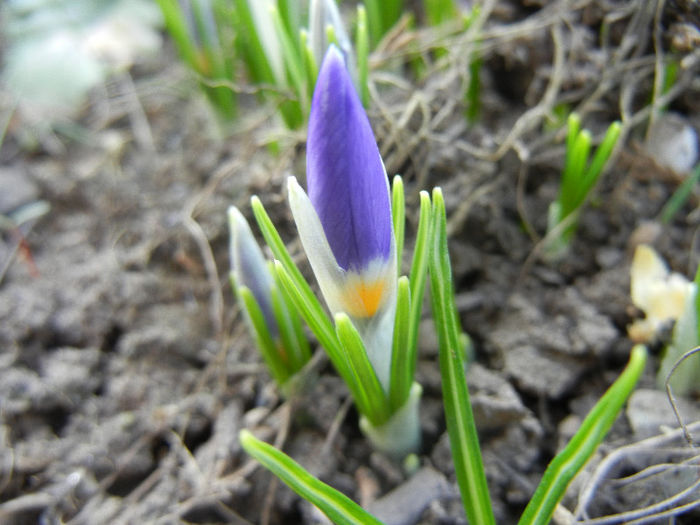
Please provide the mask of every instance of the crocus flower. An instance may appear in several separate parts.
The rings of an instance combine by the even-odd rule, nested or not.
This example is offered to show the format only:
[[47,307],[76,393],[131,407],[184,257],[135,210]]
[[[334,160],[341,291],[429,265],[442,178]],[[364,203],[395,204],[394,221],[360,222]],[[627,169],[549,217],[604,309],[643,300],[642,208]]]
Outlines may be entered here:
[[350,316],[357,327],[379,380],[388,389],[393,325],[396,303],[396,259],[388,180],[370,125],[346,67],[342,54],[335,46],[330,46],[320,69],[310,111],[307,147],[307,174],[308,196],[301,188],[294,177],[290,177],[288,185],[290,204],[303,246],[327,304],[332,313],[344,312]]
[[274,284],[264,257],[245,218],[236,207],[232,206],[227,209],[231,233],[230,238],[230,252],[231,270],[235,278],[237,287],[244,286],[250,290],[261,310],[271,336],[275,339],[279,333],[276,320],[273,312],[271,300],[271,291]]

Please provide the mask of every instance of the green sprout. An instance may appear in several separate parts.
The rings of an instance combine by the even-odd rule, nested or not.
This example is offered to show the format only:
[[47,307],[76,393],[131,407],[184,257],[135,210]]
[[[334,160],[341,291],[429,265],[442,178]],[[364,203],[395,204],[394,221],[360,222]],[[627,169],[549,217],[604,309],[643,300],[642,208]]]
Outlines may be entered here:
[[[420,196],[420,217],[410,274],[397,280],[397,301],[393,340],[390,352],[390,379],[388,390],[382,385],[369,358],[362,338],[348,315],[340,313],[330,318],[293,261],[259,199],[253,196],[252,208],[264,237],[277,260],[275,270],[287,298],[301,314],[347,385],[361,415],[361,428],[377,448],[392,456],[400,458],[416,450],[420,441],[417,412],[422,389],[413,379],[416,367],[418,334],[428,266],[427,252],[431,220],[430,196],[423,191]],[[403,186],[400,176],[395,176],[391,198],[395,204],[393,210],[403,210]],[[400,213],[393,213],[394,225],[402,221]]]
[[388,31],[394,26],[401,16],[404,7],[402,0],[365,0],[364,4],[367,14],[367,18],[370,44],[372,48],[376,47]]
[[246,220],[237,208],[231,206],[228,212],[230,232],[230,255],[231,261],[230,282],[233,290],[239,301],[263,358],[273,378],[286,394],[292,394],[297,383],[292,380],[310,360],[310,350],[298,315],[287,298],[282,292],[280,282],[274,278],[271,269],[267,264]]
[[236,117],[236,80],[245,70],[251,83],[255,86],[261,99],[275,104],[287,129],[298,129],[306,122],[319,65],[328,46],[333,43],[342,50],[348,68],[352,74],[365,106],[369,103],[369,91],[367,87],[369,38],[367,18],[363,7],[359,5],[356,38],[357,57],[345,29],[335,0],[314,0],[309,2],[308,15],[308,26],[304,27],[305,13],[298,2],[290,0],[190,0],[183,2],[176,0],[158,0],[168,30],[184,63],[197,74],[203,91],[224,122],[229,123]]
[[[489,494],[476,430],[470,404],[462,357],[459,325],[454,304],[454,296],[447,244],[445,211],[441,192],[437,188],[433,193],[431,244],[429,248],[431,291],[434,318],[439,337],[441,371],[445,414],[456,475],[466,515],[472,525],[493,525],[495,521]],[[579,429],[560,453],[552,460],[519,520],[519,525],[547,525],[569,484],[593,454],[606,435],[643,372],[647,356],[646,346],[637,345],[632,349],[628,365],[587,415]],[[284,453],[257,439],[247,430],[242,430],[239,437],[244,450],[277,476],[299,495],[316,506],[335,523],[345,525],[362,523],[373,524],[381,522],[337,490],[319,480]]]
[[423,6],[428,24],[432,26],[436,26],[449,21],[453,21],[460,16],[460,12],[456,2],[453,0],[423,0]]
[[690,175],[684,179],[663,207],[659,215],[659,219],[663,224],[668,225],[682,208],[691,196],[696,185],[700,178],[700,162],[693,169]]
[[602,141],[591,158],[591,133],[586,129],[581,129],[580,117],[575,113],[571,113],[568,119],[565,165],[562,173],[560,189],[557,199],[551,203],[548,212],[548,221],[545,251],[548,260],[558,260],[567,253],[577,226],[578,216],[592,189],[596,184],[606,165],[617,143],[621,130],[621,124],[616,121],[609,126]]
[[220,2],[209,0],[192,0],[185,2],[174,0],[157,0],[163,15],[166,28],[173,40],[183,62],[198,76],[201,89],[224,123],[230,122],[237,116],[237,96],[230,86],[221,84],[230,83],[234,77],[235,63],[230,44],[231,28],[229,24],[224,23],[230,15]]

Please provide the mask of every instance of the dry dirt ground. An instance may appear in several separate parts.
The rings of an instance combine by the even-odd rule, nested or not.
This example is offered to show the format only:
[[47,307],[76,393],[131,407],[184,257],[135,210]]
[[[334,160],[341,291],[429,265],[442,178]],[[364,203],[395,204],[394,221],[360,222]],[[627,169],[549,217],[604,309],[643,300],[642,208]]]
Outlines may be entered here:
[[[228,286],[226,207],[235,203],[249,216],[249,195],[259,194],[293,253],[308,273],[282,190],[287,173],[304,176],[304,134],[285,132],[249,92],[241,94],[241,118],[225,140],[170,49],[160,61],[131,70],[136,89],[117,78],[94,94],[71,133],[45,137],[32,152],[22,146],[21,120],[14,119],[0,151],[0,204],[4,215],[30,202],[47,201],[51,211],[19,229],[3,229],[0,259],[0,522],[10,524],[324,523],[319,514],[246,456],[236,438],[243,427],[280,447],[321,478],[373,510],[388,523],[465,524],[455,484],[442,410],[436,343],[426,303],[417,377],[423,388],[421,469],[410,479],[399,466],[372,451],[358,430],[358,417],[340,380],[320,352],[305,391],[291,401],[282,400],[262,365]],[[649,106],[661,67],[670,58],[682,65],[676,83],[659,103],[698,130],[700,126],[698,3],[594,0],[514,3],[486,2],[480,31],[448,37],[429,31],[396,31],[374,56],[372,121],[389,173],[403,173],[407,188],[408,246],[416,227],[417,191],[439,185],[445,190],[458,307],[463,325],[476,344],[468,375],[498,524],[514,524],[549,461],[625,363],[631,347],[625,328],[637,316],[629,297],[630,256],[635,243],[651,242],[675,270],[692,277],[698,262],[696,235],[699,219],[695,194],[667,225],[657,219],[682,176],[657,165],[642,149],[650,118],[660,118]],[[584,475],[574,482],[563,504],[580,520],[642,508],[670,497],[697,480],[697,455],[678,432],[633,445],[678,424],[654,378],[661,346],[657,343],[639,388]],[[569,255],[556,265],[538,258],[548,205],[556,194],[563,155],[563,126],[552,118],[561,104],[577,109],[596,138],[614,118],[624,121],[623,143],[586,209]],[[482,56],[480,118],[471,126],[464,120],[464,88],[474,54]],[[688,398],[681,405],[686,421],[700,420],[698,398]],[[700,499],[693,489],[667,505],[676,508]],[[408,64],[421,54],[427,74],[417,79]],[[699,523],[700,515],[690,510],[675,523]],[[640,476],[618,480],[653,465],[671,465]],[[593,477],[595,469],[606,456],[611,461]]]

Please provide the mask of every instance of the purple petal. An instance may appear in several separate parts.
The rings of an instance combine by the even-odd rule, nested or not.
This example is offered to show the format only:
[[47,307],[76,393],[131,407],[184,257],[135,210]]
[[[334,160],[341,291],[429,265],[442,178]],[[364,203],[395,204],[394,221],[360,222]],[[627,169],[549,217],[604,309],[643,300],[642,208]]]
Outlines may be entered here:
[[368,119],[355,90],[341,54],[335,46],[331,46],[326,54],[318,77],[311,108],[307,147],[307,182],[309,198],[317,212],[332,251],[339,265],[346,270],[362,271],[376,258],[389,259],[392,245],[392,221],[387,176]]

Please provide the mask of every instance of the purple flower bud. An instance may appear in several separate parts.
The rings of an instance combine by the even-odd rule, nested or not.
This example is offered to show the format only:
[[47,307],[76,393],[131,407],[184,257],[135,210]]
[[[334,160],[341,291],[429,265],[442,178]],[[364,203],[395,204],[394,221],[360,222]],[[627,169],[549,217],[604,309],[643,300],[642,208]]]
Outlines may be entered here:
[[327,304],[332,313],[344,312],[350,316],[358,329],[370,360],[384,388],[388,391],[397,284],[396,256],[388,179],[368,119],[357,95],[338,49],[331,45],[320,70],[311,108],[307,149],[307,172],[308,196],[293,177],[288,179],[289,201],[303,246]]
[[391,258],[393,236],[388,179],[367,116],[356,92],[340,51],[334,46],[330,46],[320,70],[311,106],[307,147],[307,177],[308,195],[319,217],[329,244],[339,266],[346,271],[364,272],[378,259],[384,263]]
[[273,282],[265,259],[259,247],[245,218],[236,207],[231,206],[228,211],[229,225],[231,233],[230,238],[230,252],[231,270],[235,278],[237,288],[243,286],[249,289],[261,310],[271,336],[275,338],[279,333],[278,327],[273,311],[271,299],[271,293]]

